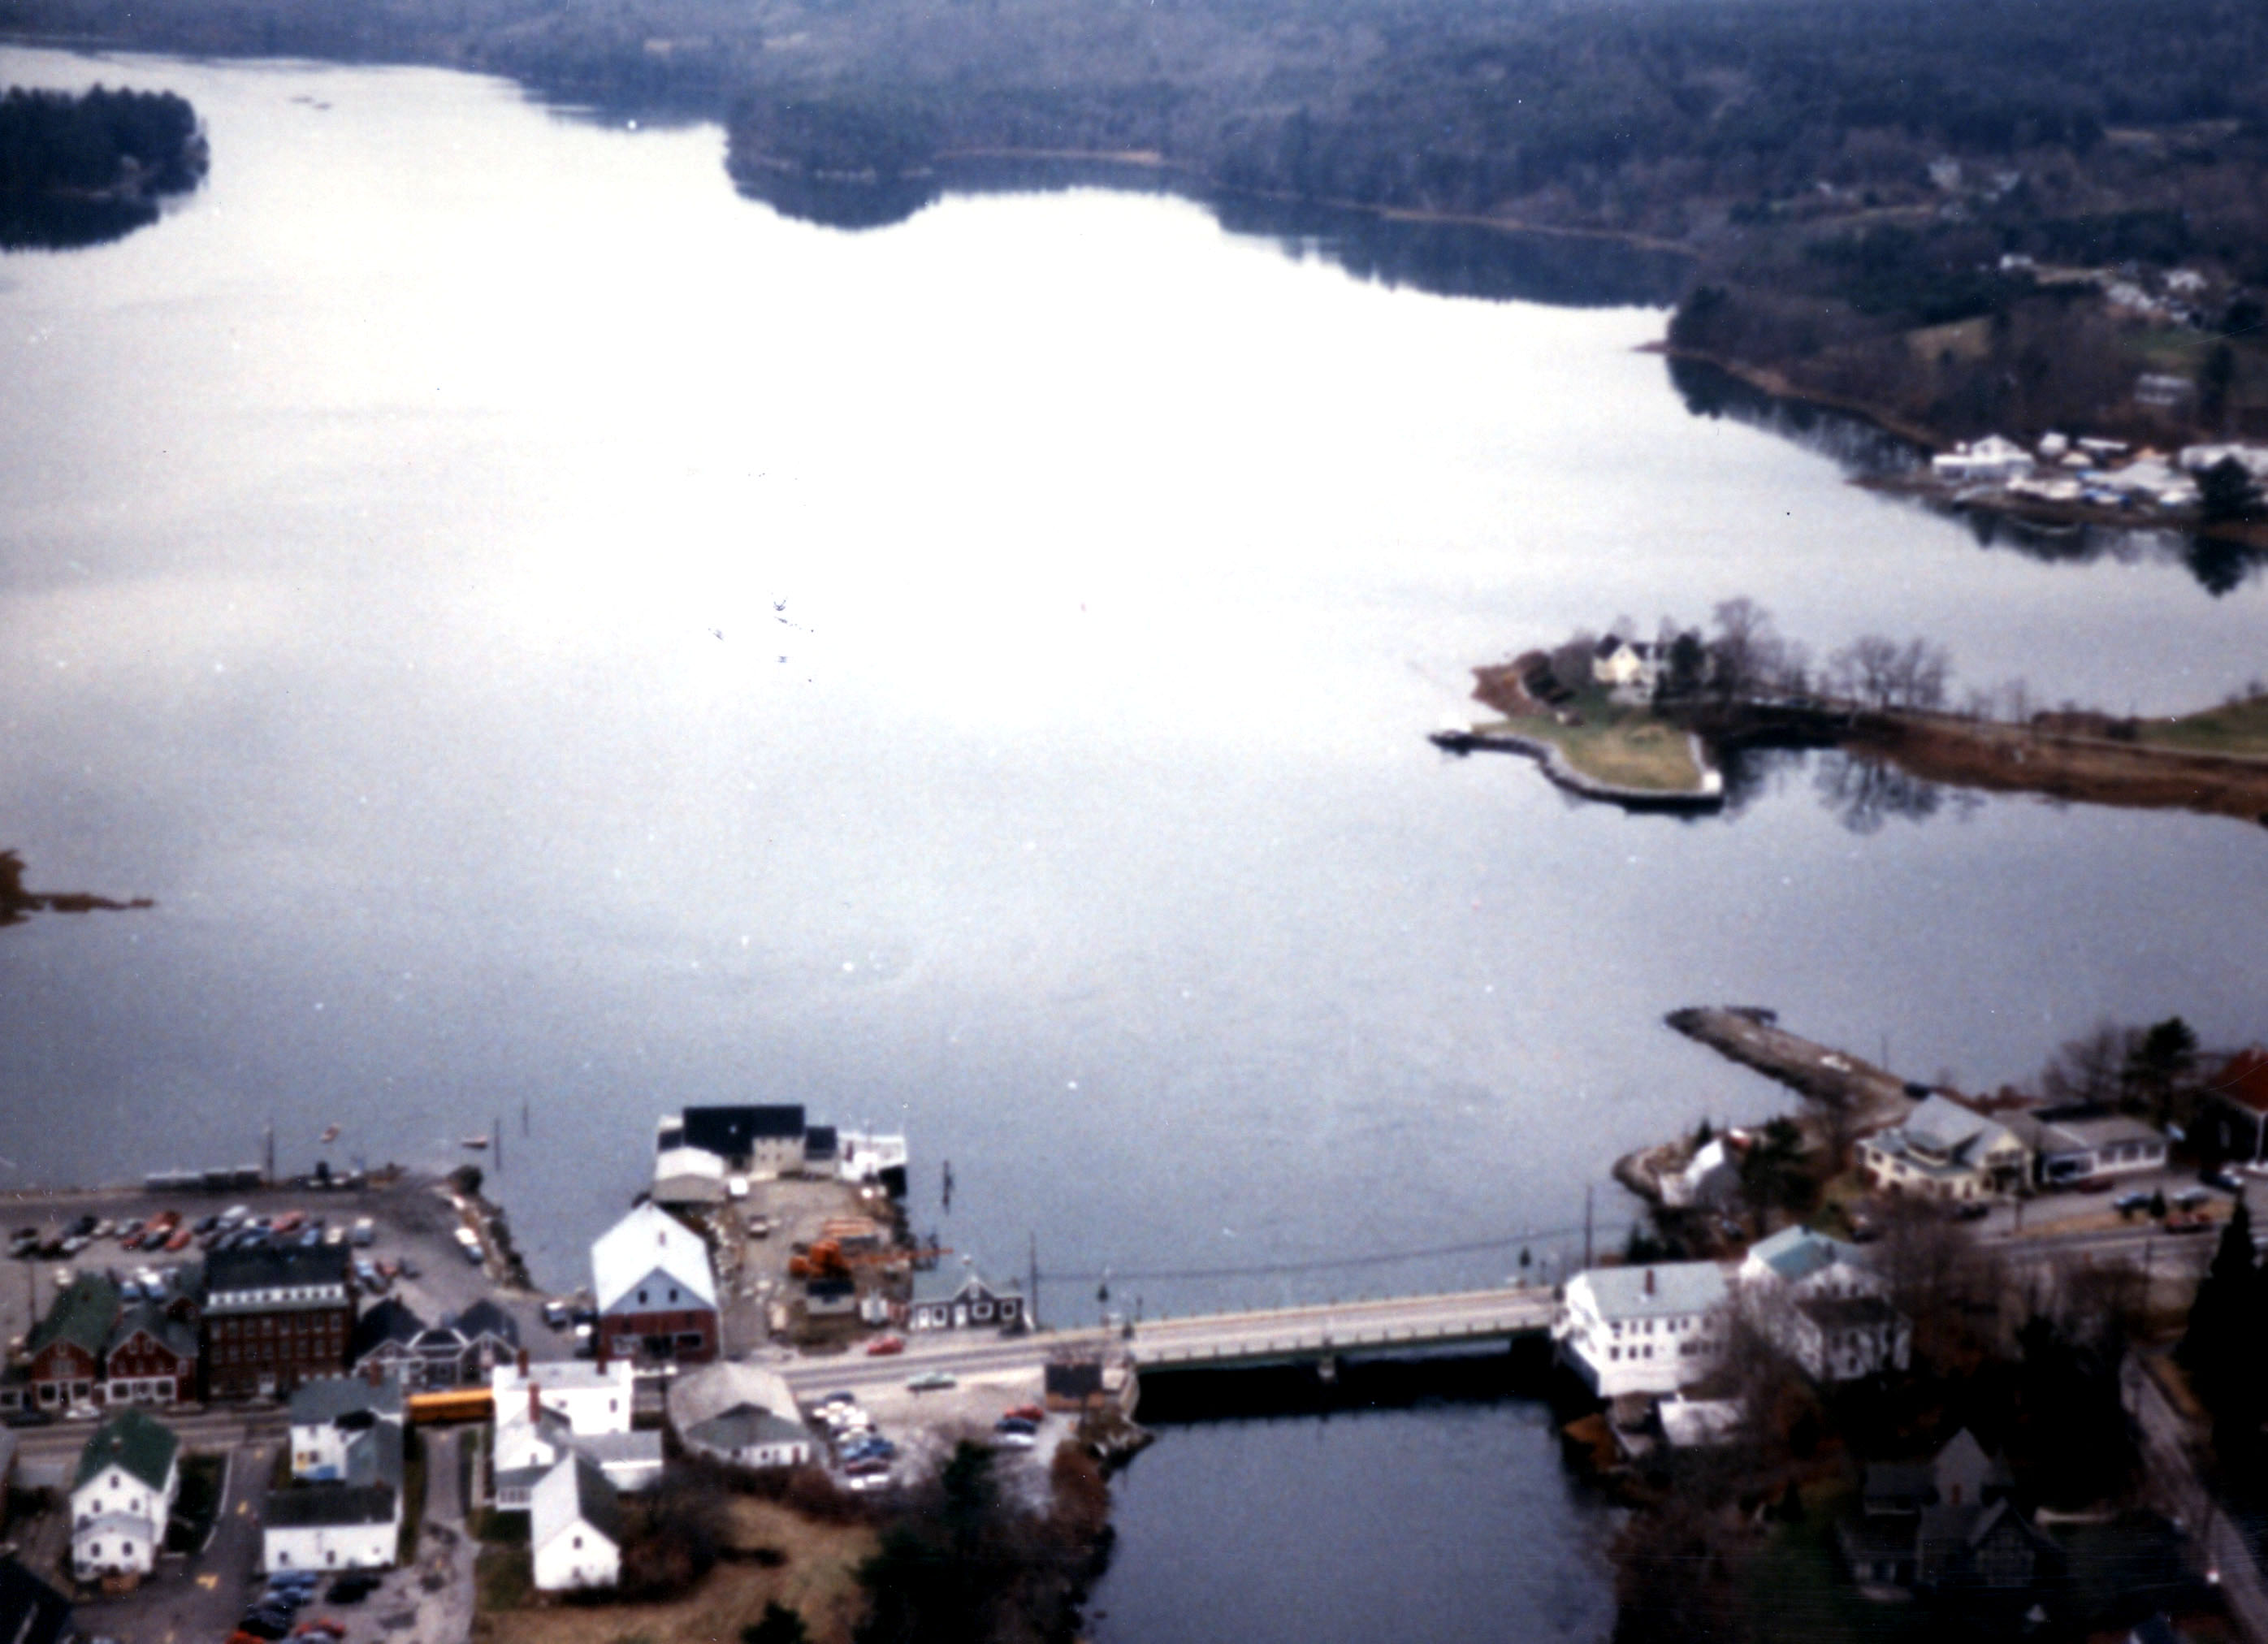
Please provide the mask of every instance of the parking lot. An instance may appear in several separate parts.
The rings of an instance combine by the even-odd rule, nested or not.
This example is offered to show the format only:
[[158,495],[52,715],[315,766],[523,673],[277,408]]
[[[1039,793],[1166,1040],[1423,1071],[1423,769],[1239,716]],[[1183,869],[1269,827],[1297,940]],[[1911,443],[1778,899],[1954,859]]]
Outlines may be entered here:
[[[523,1344],[538,1359],[567,1356],[572,1342],[541,1322],[541,1297],[501,1287],[482,1266],[468,1262],[454,1235],[464,1220],[441,1183],[405,1176],[387,1184],[357,1188],[277,1187],[217,1193],[153,1193],[143,1189],[96,1190],[66,1194],[11,1195],[0,1199],[0,1227],[56,1234],[86,1215],[120,1227],[173,1211],[192,1229],[203,1219],[241,1205],[251,1216],[272,1220],[295,1213],[310,1221],[321,1217],[326,1235],[370,1219],[373,1242],[349,1247],[357,1258],[400,1269],[400,1277],[365,1288],[362,1307],[382,1294],[396,1295],[427,1323],[438,1323],[485,1296],[513,1316]],[[59,1286],[80,1270],[105,1272],[122,1282],[180,1267],[207,1253],[196,1241],[178,1252],[125,1250],[114,1230],[68,1257],[29,1258],[0,1284],[0,1337],[13,1341],[27,1333],[37,1311],[43,1314]]]

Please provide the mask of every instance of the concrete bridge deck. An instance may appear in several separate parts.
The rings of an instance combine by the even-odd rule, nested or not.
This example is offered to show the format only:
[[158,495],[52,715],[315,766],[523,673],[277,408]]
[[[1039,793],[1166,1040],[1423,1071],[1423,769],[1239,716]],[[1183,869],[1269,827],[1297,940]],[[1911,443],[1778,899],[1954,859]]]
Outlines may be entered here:
[[903,1355],[796,1360],[778,1366],[799,1397],[895,1384],[928,1371],[976,1376],[1035,1372],[1053,1355],[1088,1348],[1125,1352],[1145,1373],[1332,1359],[1344,1355],[1378,1355],[1500,1342],[1549,1328],[1557,1307],[1548,1287],[1530,1286],[1158,1319],[1142,1323],[1130,1333],[1098,1329],[1042,1331],[1015,1338],[977,1330],[912,1334]]

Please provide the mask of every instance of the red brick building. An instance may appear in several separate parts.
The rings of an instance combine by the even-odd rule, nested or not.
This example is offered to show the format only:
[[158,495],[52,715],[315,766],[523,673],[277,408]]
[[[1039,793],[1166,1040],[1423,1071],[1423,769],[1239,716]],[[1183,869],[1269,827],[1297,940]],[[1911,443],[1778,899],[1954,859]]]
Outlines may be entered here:
[[207,1396],[216,1398],[280,1396],[308,1380],[341,1375],[346,1368],[356,1310],[348,1281],[350,1253],[343,1246],[215,1251],[208,1259],[201,1345]]

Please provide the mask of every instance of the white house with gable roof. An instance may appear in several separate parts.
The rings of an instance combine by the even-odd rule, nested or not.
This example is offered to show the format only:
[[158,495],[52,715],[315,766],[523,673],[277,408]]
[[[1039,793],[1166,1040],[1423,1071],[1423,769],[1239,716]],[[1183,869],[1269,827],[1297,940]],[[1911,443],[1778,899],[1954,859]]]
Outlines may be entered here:
[[1722,1268],[1709,1261],[1589,1269],[1566,1282],[1563,1309],[1553,1331],[1562,1357],[1602,1398],[1674,1392],[1701,1379],[1712,1368],[1722,1347],[1730,1292]]
[[70,1494],[72,1572],[81,1581],[105,1575],[143,1575],[152,1570],[180,1486],[180,1440],[170,1429],[140,1411],[130,1409],[105,1421],[83,1448]]
[[601,1356],[652,1361],[707,1362],[717,1357],[719,1338],[716,1287],[705,1243],[689,1227],[652,1203],[638,1205],[593,1243],[592,1258],[598,1321],[595,1348]]
[[1903,1123],[1860,1140],[1856,1152],[1860,1175],[1869,1184],[1894,1194],[1908,1194],[1953,1201],[1977,1200],[2014,1190],[2028,1174],[2030,1153],[2010,1127],[1934,1093],[1920,1102]]
[[555,1591],[613,1587],[618,1583],[623,1531],[622,1515],[617,1495],[597,1466],[579,1456],[562,1460],[535,1487],[531,1504],[530,1544],[534,1586],[540,1590]]

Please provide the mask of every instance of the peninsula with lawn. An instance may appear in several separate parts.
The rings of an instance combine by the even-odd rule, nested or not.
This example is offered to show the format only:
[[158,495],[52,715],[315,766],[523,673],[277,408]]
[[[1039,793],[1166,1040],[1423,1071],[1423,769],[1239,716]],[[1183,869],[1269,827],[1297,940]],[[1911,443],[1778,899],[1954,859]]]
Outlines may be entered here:
[[1499,716],[1434,732],[1434,744],[1454,754],[1503,750],[1535,758],[1550,780],[1570,793],[1637,810],[1701,815],[1723,809],[1740,790],[1733,773],[1761,753],[1834,749],[1847,756],[1855,779],[1831,785],[1830,798],[1852,803],[1854,824],[1944,789],[2038,793],[2058,801],[2177,809],[2268,823],[2268,688],[2250,681],[2213,708],[2167,718],[2122,717],[2077,709],[2036,710],[2021,681],[1952,697],[1950,657],[1931,641],[1865,635],[1815,668],[1807,648],[1778,634],[1768,612],[1745,598],[1718,605],[1709,633],[1666,622],[1654,639],[1637,638],[1629,622],[1474,669],[1474,697]]

